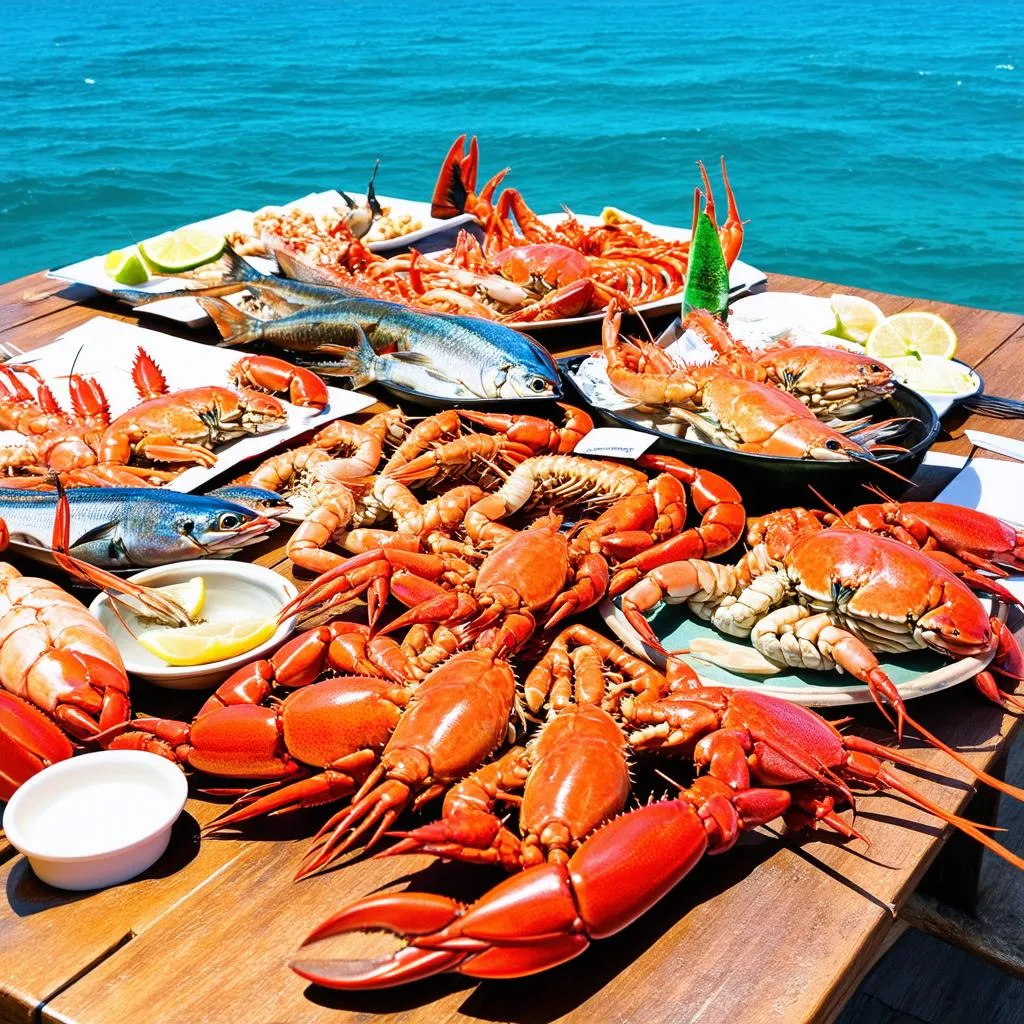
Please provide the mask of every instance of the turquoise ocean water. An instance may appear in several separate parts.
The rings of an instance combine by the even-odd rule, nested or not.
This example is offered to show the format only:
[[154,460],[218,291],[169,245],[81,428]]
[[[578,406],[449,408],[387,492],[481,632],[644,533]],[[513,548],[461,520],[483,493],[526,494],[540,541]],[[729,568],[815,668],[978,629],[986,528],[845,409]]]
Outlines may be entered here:
[[480,135],[482,177],[507,164],[533,208],[595,212],[608,202],[662,222],[688,225],[696,159],[726,155],[747,229],[744,257],[762,268],[999,309],[1024,311],[1024,2],[941,3],[641,3],[520,0],[513,4],[322,2],[40,1],[0,5],[0,280],[85,257],[180,224],[239,206],[253,208],[325,187],[361,188],[376,157],[383,160],[377,186],[383,193],[428,198],[442,153],[459,131]]

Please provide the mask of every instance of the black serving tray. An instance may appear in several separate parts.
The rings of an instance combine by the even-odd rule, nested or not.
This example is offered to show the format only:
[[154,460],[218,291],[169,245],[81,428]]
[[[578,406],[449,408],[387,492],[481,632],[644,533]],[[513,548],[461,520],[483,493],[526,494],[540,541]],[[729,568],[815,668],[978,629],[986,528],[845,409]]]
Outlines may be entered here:
[[[814,461],[745,453],[696,441],[681,439],[656,428],[640,425],[622,414],[595,406],[587,400],[571,374],[588,355],[575,355],[557,360],[566,387],[567,399],[589,410],[597,423],[653,434],[657,439],[650,452],[671,455],[697,467],[717,472],[730,481],[742,493],[747,512],[755,514],[787,506],[817,504],[811,488],[842,507],[873,500],[864,489],[872,483],[895,497],[905,493],[909,485],[871,463],[858,461],[842,462]],[[877,421],[903,416],[910,420],[892,443],[904,445],[908,451],[882,454],[877,461],[908,479],[916,471],[940,429],[939,419],[930,404],[915,392],[898,383],[892,395],[872,407],[872,419]]]

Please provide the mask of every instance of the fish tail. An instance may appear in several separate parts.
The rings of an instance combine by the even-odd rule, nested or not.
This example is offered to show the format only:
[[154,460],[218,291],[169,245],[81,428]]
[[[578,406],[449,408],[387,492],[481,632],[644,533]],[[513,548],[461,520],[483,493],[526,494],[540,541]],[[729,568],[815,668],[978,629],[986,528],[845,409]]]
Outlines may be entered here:
[[235,251],[230,244],[226,243],[221,259],[226,268],[224,275],[226,281],[245,283],[261,281],[265,277]]
[[338,351],[339,358],[337,363],[332,366],[331,372],[337,375],[349,377],[353,388],[360,388],[374,381],[377,375],[376,370],[379,359],[362,328],[357,325],[358,341],[355,348]]
[[223,339],[221,345],[232,346],[256,341],[261,337],[263,322],[249,315],[222,299],[210,296],[196,296],[196,299],[214,322]]

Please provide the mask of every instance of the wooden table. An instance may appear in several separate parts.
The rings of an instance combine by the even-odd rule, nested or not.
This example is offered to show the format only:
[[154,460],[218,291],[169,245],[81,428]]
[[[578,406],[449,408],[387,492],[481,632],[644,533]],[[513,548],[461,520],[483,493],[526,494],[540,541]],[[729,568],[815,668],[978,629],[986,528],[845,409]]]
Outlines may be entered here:
[[[927,815],[889,796],[863,798],[858,824],[872,843],[842,843],[824,832],[794,838],[769,827],[745,837],[731,853],[703,863],[647,916],[574,962],[530,980],[483,984],[452,975],[384,993],[340,994],[309,986],[285,966],[312,925],[348,901],[394,883],[473,898],[498,878],[494,874],[423,857],[360,861],[296,885],[290,879],[323,812],[253,826],[242,838],[198,838],[201,829],[224,805],[193,797],[176,827],[170,850],[146,876],[116,888],[93,894],[60,893],[37,882],[22,858],[0,842],[0,868],[7,898],[0,910],[0,1021],[108,1023],[112,1021],[301,1023],[374,1020],[547,1022],[557,1020],[715,1021],[828,1020],[834,1017],[871,965],[901,932],[898,912],[951,832]],[[134,322],[128,311],[79,288],[67,288],[38,274],[0,287],[0,342],[29,350],[98,314]],[[978,367],[993,393],[1021,396],[1024,317],[900,297],[862,292],[890,313],[912,306],[940,312],[959,333],[961,357]],[[994,766],[1005,755],[1018,722],[964,687],[915,703],[914,713],[979,767]],[[927,747],[917,754],[953,783],[924,774],[914,784],[946,809],[962,810],[973,792],[965,771]],[[188,714],[163,692],[138,685],[132,701],[140,712]],[[250,557],[288,574],[281,529]],[[829,295],[836,285],[773,274],[769,288]],[[965,455],[969,447],[954,416],[937,448]],[[857,727],[878,739],[888,738],[874,712],[860,712]],[[1022,421],[978,421],[979,425],[1024,437]],[[379,950],[379,937],[345,941],[346,954],[363,948]]]

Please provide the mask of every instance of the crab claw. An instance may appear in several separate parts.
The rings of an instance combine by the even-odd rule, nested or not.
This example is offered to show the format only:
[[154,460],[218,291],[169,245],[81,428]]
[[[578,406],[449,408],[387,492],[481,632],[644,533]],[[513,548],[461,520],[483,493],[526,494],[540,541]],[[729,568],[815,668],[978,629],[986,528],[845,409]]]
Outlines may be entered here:
[[[452,924],[464,911],[464,906],[446,897],[427,893],[398,893],[381,895],[361,900],[324,921],[303,942],[304,947],[324,938],[359,931],[385,931],[405,939],[437,933]],[[291,962],[291,968],[302,977],[325,987],[352,990],[388,987],[413,981],[455,969],[469,955],[469,951],[423,948],[411,943],[391,955],[359,960],[300,959]]]

